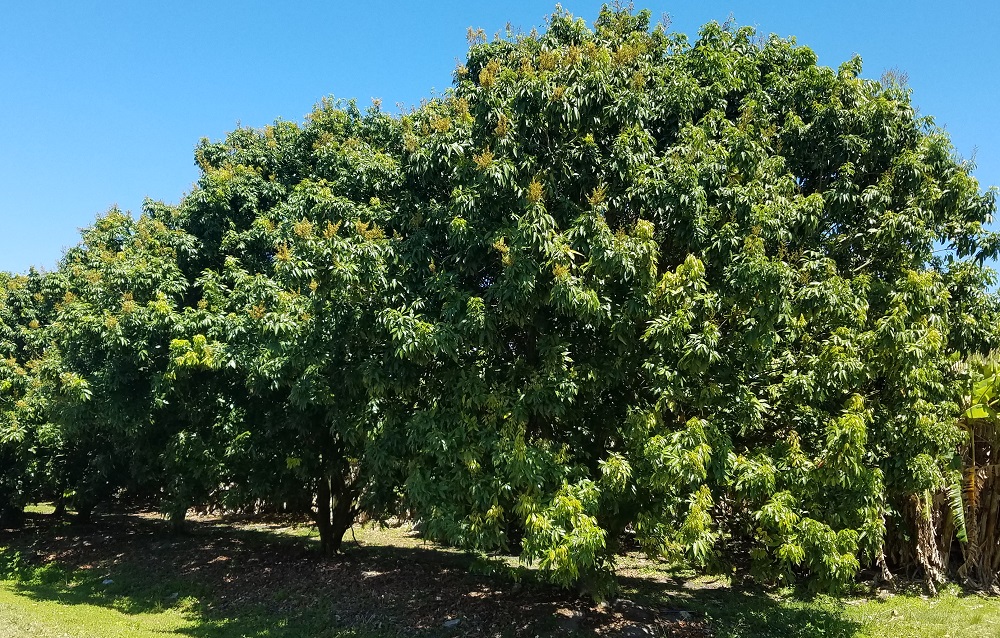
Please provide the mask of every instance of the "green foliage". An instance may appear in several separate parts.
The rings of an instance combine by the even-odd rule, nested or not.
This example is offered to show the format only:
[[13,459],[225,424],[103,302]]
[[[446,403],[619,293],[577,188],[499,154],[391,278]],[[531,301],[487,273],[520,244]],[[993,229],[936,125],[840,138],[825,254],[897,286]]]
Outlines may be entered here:
[[756,578],[838,588],[881,555],[888,519],[903,530],[899,503],[952,481],[965,434],[957,422],[969,375],[961,359],[997,346],[999,309],[987,260],[995,257],[1000,239],[985,228],[995,207],[995,191],[982,192],[942,131],[915,113],[906,87],[864,80],[857,57],[835,70],[817,65],[815,53],[790,41],[711,23],[693,40],[649,22],[649,13],[604,9],[592,27],[560,10],[544,33],[474,42],[450,92],[398,117],[330,99],[320,103],[305,122],[236,130],[220,142],[202,141],[195,154],[202,173],[196,187],[176,208],[150,202],[138,220],[113,210],[97,222],[51,275],[5,279],[1,450],[16,469],[2,475],[3,495],[16,506],[46,481],[85,505],[118,489],[160,499],[175,518],[196,502],[312,509],[329,554],[358,514],[384,516],[403,507],[423,519],[427,535],[476,551],[514,550],[557,583],[605,593],[616,554],[634,542],[653,556],[680,558],[712,570],[745,569]]
[[20,512],[31,496],[49,487],[52,462],[62,434],[45,418],[46,400],[38,379],[38,372],[42,366],[47,345],[43,325],[49,321],[53,311],[51,276],[32,271],[23,276],[0,273],[0,526],[18,522]]
[[[384,348],[385,300],[391,292],[386,272],[393,253],[381,226],[385,214],[381,198],[389,198],[397,184],[398,160],[388,151],[399,147],[398,123],[374,108],[364,115],[352,105],[325,101],[316,108],[305,127],[284,123],[260,131],[238,130],[219,144],[203,143],[197,154],[204,172],[196,190],[176,210],[178,224],[198,237],[201,251],[193,263],[210,266],[196,275],[195,308],[188,308],[187,322],[194,334],[171,344],[177,372],[199,370],[228,380],[229,388],[220,388],[240,414],[235,436],[239,443],[225,462],[235,485],[229,503],[287,500],[312,505],[328,554],[338,550],[343,533],[362,509],[386,510],[396,498],[391,488],[379,489],[379,478],[391,474],[371,449],[380,435],[381,401],[369,382]],[[226,419],[226,406],[220,406],[217,419]]]
[[81,243],[68,251],[53,276],[63,295],[47,328],[50,345],[39,377],[47,393],[48,417],[60,427],[62,446],[56,481],[60,489],[69,493],[83,514],[116,490],[128,486],[141,490],[159,488],[163,463],[161,447],[168,436],[158,418],[167,401],[163,375],[169,364],[168,344],[175,328],[175,317],[189,285],[178,264],[179,256],[192,251],[191,237],[167,227],[152,208],[138,220],[113,209],[84,231]]
[[409,460],[406,496],[435,536],[482,550],[523,545],[523,559],[538,562],[561,584],[601,570],[631,535],[652,554],[678,555],[718,567],[749,563],[761,579],[809,578],[820,587],[839,587],[881,552],[886,518],[899,498],[941,485],[963,437],[955,422],[965,377],[956,359],[994,346],[997,304],[986,288],[993,274],[980,263],[995,253],[996,237],[984,227],[994,207],[994,192],[983,194],[940,130],[914,113],[907,90],[861,79],[858,58],[835,70],[817,66],[812,51],[776,37],[759,40],[752,30],[706,25],[695,43],[648,23],[648,15],[604,10],[593,28],[557,11],[546,34],[474,44],[450,94],[403,118],[405,182],[393,221],[412,330],[393,332],[392,351],[413,366],[399,387],[412,411],[406,426]]

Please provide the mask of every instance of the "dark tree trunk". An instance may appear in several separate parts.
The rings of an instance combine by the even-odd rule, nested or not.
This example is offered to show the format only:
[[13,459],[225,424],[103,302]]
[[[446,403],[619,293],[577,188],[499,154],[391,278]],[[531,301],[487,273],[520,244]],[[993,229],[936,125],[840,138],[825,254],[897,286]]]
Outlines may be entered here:
[[55,509],[53,513],[53,517],[60,519],[64,518],[66,515],[66,500],[62,495],[55,500]]
[[320,479],[316,497],[317,501],[315,516],[321,543],[321,552],[324,557],[332,557],[339,549],[339,541],[334,543],[331,519],[332,503],[330,480],[325,476]]
[[335,481],[326,476],[320,479],[316,495],[316,510],[314,514],[320,536],[321,552],[324,557],[331,558],[340,553],[344,536],[353,523],[357,513],[353,500],[353,487],[343,482]]
[[23,510],[20,508],[8,502],[0,502],[0,529],[15,529],[20,527],[23,522]]
[[93,523],[93,513],[95,505],[89,502],[76,503],[76,515],[74,519],[74,523],[84,525]]
[[342,543],[344,536],[351,527],[354,521],[356,514],[353,501],[353,492],[346,485],[339,495],[335,497],[331,515],[331,534],[335,544],[335,551],[340,552]]
[[169,514],[169,520],[171,532],[175,534],[183,534],[187,532],[185,523],[187,508],[178,506],[172,509]]

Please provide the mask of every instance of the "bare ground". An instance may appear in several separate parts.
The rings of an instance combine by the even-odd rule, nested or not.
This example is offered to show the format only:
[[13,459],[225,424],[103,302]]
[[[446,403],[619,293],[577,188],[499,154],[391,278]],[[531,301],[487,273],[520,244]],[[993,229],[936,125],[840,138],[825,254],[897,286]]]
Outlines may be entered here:
[[191,521],[189,535],[170,535],[165,522],[155,513],[135,511],[104,514],[93,525],[75,526],[35,513],[22,531],[0,533],[0,547],[9,555],[18,552],[31,565],[57,565],[98,583],[139,578],[146,580],[140,596],[117,596],[114,605],[146,609],[192,598],[196,600],[194,610],[208,624],[223,625],[237,623],[250,614],[285,624],[307,614],[330,626],[363,631],[364,635],[489,636],[669,636],[703,638],[710,635],[707,622],[684,606],[685,583],[649,575],[633,562],[621,575],[626,589],[648,589],[656,593],[640,603],[625,599],[602,605],[527,577],[516,583],[504,569],[490,575],[475,558],[422,541],[406,528],[362,528],[355,543],[349,535],[345,555],[337,561],[321,560],[316,543],[301,521],[289,519],[264,522],[228,521],[213,517],[198,517]]

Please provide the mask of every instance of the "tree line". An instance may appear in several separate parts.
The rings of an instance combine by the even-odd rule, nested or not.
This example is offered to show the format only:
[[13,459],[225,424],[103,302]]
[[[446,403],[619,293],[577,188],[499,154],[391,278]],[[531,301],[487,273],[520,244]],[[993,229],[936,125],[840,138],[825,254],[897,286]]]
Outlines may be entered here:
[[515,552],[556,583],[607,592],[616,555],[628,548],[769,581],[807,580],[820,587],[842,586],[866,566],[934,568],[946,493],[962,488],[970,432],[961,419],[977,369],[968,361],[997,347],[998,306],[991,269],[1000,241],[987,227],[996,204],[930,117],[918,115],[899,80],[863,80],[858,57],[832,70],[796,42],[712,22],[693,41],[640,13],[605,8],[592,26],[559,10],[543,34],[470,35],[470,49],[449,91],[399,115],[331,99],[321,101],[303,122],[242,129],[196,147],[199,182],[176,206],[148,200],[138,218],[115,209],[97,218],[51,272],[0,275],[0,521],[14,526],[27,503],[50,499],[84,519],[111,498],[158,504],[178,527],[193,505],[311,511],[326,555],[337,554],[344,532],[361,516],[380,520],[404,511],[422,520],[427,536],[471,550]]

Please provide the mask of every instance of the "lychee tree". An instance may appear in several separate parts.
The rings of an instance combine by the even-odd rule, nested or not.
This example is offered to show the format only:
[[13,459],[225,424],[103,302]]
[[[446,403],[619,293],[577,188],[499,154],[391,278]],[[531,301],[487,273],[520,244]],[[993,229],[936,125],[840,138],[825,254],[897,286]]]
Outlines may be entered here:
[[396,353],[413,363],[412,410],[405,427],[411,450],[406,494],[434,536],[478,550],[515,548],[562,584],[591,581],[601,589],[616,552],[634,541],[654,555],[683,556],[699,564],[746,567],[767,580],[806,577],[823,587],[846,583],[862,564],[881,561],[888,517],[903,526],[902,506],[947,482],[962,434],[955,421],[963,385],[962,355],[995,346],[997,307],[984,261],[995,256],[998,238],[986,228],[994,209],[994,192],[983,192],[942,131],[914,111],[908,90],[895,81],[863,80],[858,57],[835,69],[819,66],[813,51],[780,37],[760,38],[752,29],[705,25],[695,42],[649,23],[649,14],[604,10],[592,29],[564,12],[554,14],[545,33],[475,41],[450,93],[403,117],[405,179],[393,225],[409,305],[393,312]]

